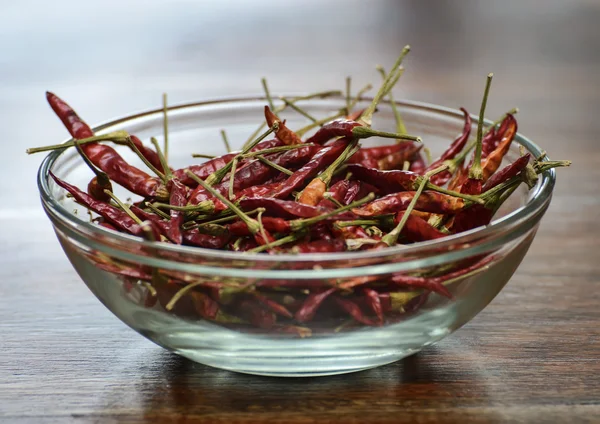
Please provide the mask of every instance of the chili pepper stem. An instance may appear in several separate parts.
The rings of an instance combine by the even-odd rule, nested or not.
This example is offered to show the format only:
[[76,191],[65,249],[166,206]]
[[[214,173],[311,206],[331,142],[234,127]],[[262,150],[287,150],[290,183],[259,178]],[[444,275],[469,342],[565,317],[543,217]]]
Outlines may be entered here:
[[282,101],[288,106],[311,121],[314,123],[318,120],[306,111],[298,106],[292,101],[282,97]]
[[304,144],[287,145],[283,146],[279,146],[248,153],[240,156],[241,158],[245,159],[268,154],[277,153],[297,149],[303,147],[309,146],[313,146],[313,143],[302,143]]
[[[168,112],[167,97],[167,93],[163,93],[162,97],[163,107],[163,126],[164,148],[164,152],[165,162],[168,162],[169,148],[169,142],[168,135],[169,131],[168,124]],[[168,167],[166,169],[163,164],[163,169],[167,172]]]
[[[256,158],[267,165],[289,176],[293,174],[293,172],[269,160],[263,156],[261,155],[257,155]],[[230,185],[231,189],[232,185]]]
[[334,227],[337,228],[341,228],[353,226],[360,226],[367,225],[376,226],[380,224],[380,222],[376,220],[353,220],[351,221],[338,221],[334,223]]
[[123,203],[114,193],[109,190],[104,190],[104,193],[108,195],[112,200],[116,202],[119,207],[131,218],[137,223],[137,224],[142,225],[142,221],[130,210],[128,206]]
[[110,187],[111,185],[110,179],[106,173],[95,166],[88,157],[82,149],[78,140],[74,140],[74,145],[76,149],[86,164],[92,171],[96,176],[100,185],[106,187]]
[[345,88],[346,88],[345,92],[346,96],[346,115],[349,115],[351,111],[350,107],[351,103],[351,77],[347,76],[345,80],[346,84]]
[[129,136],[127,142],[132,151],[144,162],[144,164],[152,171],[164,182],[167,180],[165,174],[157,169],[140,151],[137,147],[133,142]]
[[230,174],[229,187],[228,191],[229,199],[234,201],[235,197],[234,188],[235,174],[237,170],[238,159],[237,155],[232,161],[232,164]]
[[[433,184],[428,181],[426,183],[426,189],[449,195],[453,197],[460,198],[478,204],[484,204],[485,202],[480,196],[474,195],[470,195],[451,190],[440,187]],[[416,180],[419,181],[419,185],[424,178],[423,176]],[[442,165],[446,167],[449,165]]]
[[[396,132],[403,134],[408,133],[400,113],[393,97],[392,90],[389,90],[388,95],[389,99],[392,109],[396,122]],[[376,68],[380,73],[384,81],[386,77],[386,73],[384,69],[381,65],[377,65]],[[401,72],[399,75],[402,76]]]
[[394,133],[382,131],[375,130],[371,128],[364,126],[357,126],[352,129],[353,136],[357,138],[367,138],[375,136],[385,138],[389,138],[406,141],[411,141],[422,142],[421,137],[408,135],[409,134]]
[[262,78],[261,79],[261,83],[267,99],[268,104],[271,110],[275,110],[275,108],[272,97],[269,90],[266,78],[264,77]]
[[232,151],[227,135],[225,130],[223,128],[220,132],[223,142],[228,153],[232,152]]
[[[90,143],[93,143],[101,141],[108,141],[113,142],[117,144],[126,144],[129,138],[129,134],[125,131],[120,130],[106,134],[81,139],[77,141],[79,145]],[[27,154],[32,154],[42,152],[55,150],[62,149],[75,146],[75,141],[70,141],[65,143],[40,147],[29,148],[25,150]]]
[[156,138],[151,137],[151,142],[155,148],[161,165],[164,171],[165,184],[169,180],[173,178],[172,172],[168,164],[166,154],[163,153],[158,142]]
[[394,64],[391,69],[390,73],[386,77],[381,86],[379,90],[375,96],[372,102],[363,113],[359,119],[358,122],[365,126],[370,127],[372,122],[372,117],[378,104],[386,93],[391,90],[390,83],[398,71],[405,56],[409,53],[410,49],[410,45],[406,45]]
[[217,156],[213,155],[199,153],[193,153],[191,156],[194,158],[198,158],[213,159]]
[[229,200],[216,190],[210,186],[207,182],[203,181],[194,174],[187,168],[184,173],[195,181],[212,195],[220,200],[243,221],[247,225],[249,230],[252,234],[256,234],[260,229],[260,224],[255,220],[251,218]]
[[274,241],[257,247],[252,249],[248,250],[248,252],[253,253],[259,253],[271,248],[277,247],[297,240],[305,235],[300,232],[299,232],[286,236]]
[[481,105],[477,130],[477,141],[473,163],[469,171],[469,178],[479,180],[483,180],[483,172],[481,166],[482,145],[483,135],[483,123],[487,101],[492,80],[494,74],[490,73],[487,77],[485,90]]
[[211,213],[214,209],[214,205],[212,201],[208,200],[203,201],[196,205],[178,206],[167,204],[168,203],[155,202],[152,204],[155,208],[187,212],[196,212]]

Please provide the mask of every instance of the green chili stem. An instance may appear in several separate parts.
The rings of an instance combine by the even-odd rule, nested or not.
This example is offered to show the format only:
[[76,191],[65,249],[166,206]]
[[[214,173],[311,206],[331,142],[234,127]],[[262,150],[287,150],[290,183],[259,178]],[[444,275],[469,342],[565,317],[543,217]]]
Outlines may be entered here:
[[351,77],[347,76],[345,81],[346,81],[345,91],[346,97],[346,115],[349,115],[351,111],[350,107],[351,103]]
[[282,101],[288,106],[311,121],[314,123],[318,120],[306,111],[298,106],[293,102],[283,97],[282,96]]
[[[205,225],[219,224],[225,222],[234,221],[232,220],[238,219],[237,215],[232,215],[212,220],[207,222],[201,223],[193,222],[193,225],[184,225],[183,227],[186,229],[191,229],[201,227]],[[265,210],[264,208],[258,208],[253,210],[245,213],[249,216],[253,215]]]
[[354,220],[350,221],[338,221],[334,223],[334,227],[341,228],[353,226],[374,225],[379,225],[381,221],[375,220]]
[[519,107],[515,107],[510,110],[504,114],[499,119],[495,121],[487,128],[485,133],[483,134],[486,135],[490,132],[504,120],[507,116],[509,114],[513,115],[518,113],[519,111]]
[[294,241],[302,237],[304,235],[298,232],[293,234],[286,236],[267,244],[259,246],[255,248],[248,250],[248,252],[255,253],[259,253],[266,250],[271,248],[280,246]]
[[240,156],[243,158],[248,158],[265,155],[267,154],[278,153],[291,150],[297,149],[303,147],[309,146],[313,146],[313,143],[302,143],[304,144],[289,145],[281,146],[270,148],[265,149],[254,152],[250,152]]
[[195,158],[200,158],[213,159],[217,156],[213,155],[211,155],[199,153],[193,153],[191,156]]
[[237,155],[232,161],[230,176],[228,193],[230,201],[235,199],[234,187],[235,175],[235,174],[237,170],[238,159]]
[[152,204],[155,208],[162,209],[190,212],[200,211],[208,213],[212,212],[214,209],[214,203],[210,200],[206,200],[201,202],[197,205],[179,206],[171,205],[166,203],[156,202]]
[[352,129],[353,136],[357,138],[367,138],[371,137],[376,136],[384,138],[391,138],[399,140],[408,141],[413,141],[420,142],[422,141],[421,137],[408,135],[408,134],[393,133],[389,132],[375,130],[369,127],[363,126],[357,126]]
[[334,198],[331,194],[327,192],[323,194],[323,198],[330,201],[331,202],[338,208],[339,208],[346,206],[344,205]]
[[114,193],[109,190],[104,189],[104,193],[110,196],[111,198],[125,213],[137,223],[137,224],[142,225],[142,221],[131,211],[127,205],[126,205],[120,200],[117,197]]
[[[162,97],[163,105],[163,121],[164,143],[164,153],[165,161],[168,162],[169,146],[168,134],[169,130],[168,125],[168,118],[167,93],[163,93]],[[167,172],[166,169],[163,164],[164,171]]]
[[337,215],[362,205],[369,202],[375,198],[375,193],[371,193],[360,200],[350,203],[350,204],[318,216],[310,218],[294,219],[296,220],[289,221],[290,229],[294,232],[299,231],[307,227],[316,223]]
[[158,142],[156,138],[151,137],[150,141],[154,146],[161,165],[164,171],[165,183],[173,178],[172,172],[168,164],[166,154],[163,153]]
[[390,73],[386,77],[383,82],[379,90],[375,96],[372,102],[363,113],[359,119],[360,123],[365,126],[370,127],[372,123],[372,117],[378,104],[387,91],[391,90],[392,87],[389,84],[397,73],[404,58],[410,51],[410,46],[406,45],[394,64],[391,69]]
[[484,119],[486,106],[493,75],[491,72],[487,77],[485,90],[481,105],[478,124],[477,131],[477,141],[473,163],[469,171],[469,178],[479,180],[483,179],[483,173],[481,167],[482,144],[483,134],[483,121]]
[[243,221],[245,222],[249,230],[252,234],[256,234],[259,230],[260,226],[258,222],[247,215],[233,203],[209,185],[207,182],[203,181],[190,171],[186,168],[185,173],[211,194],[220,200],[233,212]]
[[220,131],[222,139],[228,153],[232,152],[232,151],[227,135],[225,130],[224,129],[220,129],[222,130]]
[[293,174],[293,172],[271,161],[263,156],[259,155],[255,157],[260,161],[289,176]]
[[167,181],[165,174],[160,171],[151,163],[149,161],[139,150],[135,145],[132,140],[128,136],[128,142],[129,146],[134,153],[141,159],[144,164],[160,178],[163,182]]
[[[392,109],[396,122],[396,132],[404,134],[407,133],[407,130],[404,123],[400,113],[396,104],[391,89],[388,93],[389,99]],[[380,73],[384,81],[386,77],[386,73],[384,69],[380,64],[376,68]]]
[[92,171],[96,176],[100,185],[104,186],[108,186],[110,183],[110,179],[106,173],[95,166],[88,157],[83,150],[77,140],[75,140],[74,145],[76,149],[86,164]]
[[170,220],[171,216],[167,214],[162,211],[153,205],[149,202],[145,202],[145,206],[152,210],[154,213],[158,215],[162,218],[168,220]]
[[168,311],[172,310],[176,303],[188,292],[194,288],[202,285],[206,283],[205,281],[197,281],[197,282],[189,284],[185,286],[175,293],[171,299],[164,308]]
[[[117,131],[106,134],[95,136],[78,140],[77,141],[79,145],[96,142],[103,141],[109,141],[113,142],[117,144],[126,144],[129,137],[129,134],[125,131]],[[71,141],[61,144],[51,145],[40,147],[30,148],[26,149],[26,153],[30,154],[61,149],[75,146],[75,141]]]
[[269,108],[274,112],[275,108],[268,86],[267,81],[265,77],[264,77],[262,78],[261,79],[261,83],[263,87],[264,92],[268,102]]

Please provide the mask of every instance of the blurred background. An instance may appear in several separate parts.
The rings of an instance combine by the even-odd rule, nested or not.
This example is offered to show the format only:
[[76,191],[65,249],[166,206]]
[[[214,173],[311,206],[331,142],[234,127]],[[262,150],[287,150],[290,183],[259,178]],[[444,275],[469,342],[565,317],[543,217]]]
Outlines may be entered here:
[[68,135],[46,105],[44,90],[54,91],[73,105],[88,122],[94,124],[125,114],[159,106],[161,93],[167,91],[172,104],[220,96],[261,92],[260,77],[267,76],[273,92],[343,88],[345,75],[353,75],[355,87],[380,80],[373,66],[378,63],[389,67],[405,43],[414,48],[406,61],[407,70],[396,89],[398,96],[477,111],[487,72],[496,73],[487,112],[492,119],[513,106],[520,106],[521,131],[547,146],[546,138],[561,139],[549,153],[557,158],[581,143],[598,143],[581,137],[583,129],[598,130],[600,50],[600,2],[595,0],[426,1],[416,0],[290,0],[286,1],[108,0],[58,0],[50,1],[20,0],[0,5],[0,109],[3,123],[3,153],[0,157],[0,170],[23,184],[11,202],[11,209],[33,208],[39,214],[34,175],[41,157],[25,157],[24,148],[63,141]]

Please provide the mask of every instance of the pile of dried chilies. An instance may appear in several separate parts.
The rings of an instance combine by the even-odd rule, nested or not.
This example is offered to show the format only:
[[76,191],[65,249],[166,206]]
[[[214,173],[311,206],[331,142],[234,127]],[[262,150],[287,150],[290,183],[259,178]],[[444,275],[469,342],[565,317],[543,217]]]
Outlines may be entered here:
[[[69,105],[50,92],[46,99],[75,140],[61,145],[30,149],[28,153],[75,147],[94,174],[85,191],[50,175],[78,203],[97,215],[93,221],[108,229],[138,236],[153,241],[243,252],[286,253],[318,253],[366,250],[437,239],[488,224],[499,207],[522,182],[532,187],[541,171],[571,164],[567,161],[543,161],[523,152],[521,157],[501,169],[501,164],[517,133],[516,109],[504,115],[498,122],[484,130],[482,123],[492,76],[488,76],[475,138],[471,141],[472,120],[464,108],[464,129],[436,161],[426,163],[421,138],[409,135],[390,92],[402,73],[401,59],[410,51],[406,47],[388,74],[379,68],[384,80],[370,105],[365,110],[354,110],[364,90],[353,99],[347,79],[346,106],[333,116],[317,120],[299,106],[303,100],[341,94],[334,91],[283,100],[284,105],[275,108],[264,79],[263,83],[269,104],[264,109],[266,123],[253,134],[240,151],[231,152],[224,132],[228,153],[182,169],[171,169],[168,164],[168,121],[165,97],[165,143],[163,148],[152,138],[153,150],[134,135],[121,131],[97,136]],[[225,325],[307,336],[318,327],[314,322],[351,319],[353,325],[382,325],[419,308],[431,293],[452,297],[446,285],[483,271],[494,258],[488,255],[425,273],[362,277],[333,282],[262,280],[250,284],[216,279],[191,280],[182,275],[121,265],[96,256],[96,266],[125,277],[128,284],[146,288],[146,306],[163,308],[183,316],[195,316]],[[397,121],[397,133],[379,131],[370,127],[378,103],[388,96]],[[277,114],[288,108],[305,115],[312,123],[294,132]],[[110,144],[127,145],[141,158],[153,175],[128,164]],[[114,195],[112,185],[116,183],[144,199],[128,205]],[[362,147],[359,140],[370,137],[394,138],[394,143],[373,147]],[[318,128],[310,137],[303,136],[314,128]]]

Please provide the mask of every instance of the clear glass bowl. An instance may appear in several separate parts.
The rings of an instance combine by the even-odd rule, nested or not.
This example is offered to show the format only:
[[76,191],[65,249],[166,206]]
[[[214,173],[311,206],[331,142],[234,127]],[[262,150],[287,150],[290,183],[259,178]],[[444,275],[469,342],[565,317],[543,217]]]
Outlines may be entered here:
[[[491,225],[434,242],[428,242],[376,251],[295,255],[246,254],[148,242],[91,224],[85,209],[77,206],[49,177],[49,171],[73,184],[85,188],[92,175],[72,148],[50,153],[41,164],[38,177],[42,203],[64,250],[77,272],[99,300],[127,325],[159,345],[199,363],[245,373],[280,376],[310,376],[353,372],[396,361],[440,340],[469,321],[489,303],[508,281],[524,257],[535,235],[539,222],[550,202],[555,176],[554,171],[545,172],[531,191],[521,186],[502,208]],[[278,325],[263,329],[242,323],[231,323],[227,314],[211,320],[198,315],[198,305],[209,292],[200,285],[179,301],[171,312],[163,308],[174,292],[172,285],[158,287],[158,302],[152,296],[152,288],[134,276],[123,276],[131,270],[155,271],[184,282],[282,283],[309,288],[327,287],[359,277],[385,278],[392,273],[420,274],[444,273],[476,263],[487,265],[447,286],[455,299],[449,299],[438,295],[396,294],[384,306],[391,309],[383,326],[358,325],[340,312],[339,307],[328,299],[321,306],[319,318],[306,324],[294,324],[308,329]],[[217,100],[170,107],[170,162],[174,168],[188,166],[196,160],[189,153],[223,154],[218,130],[225,128],[234,147],[239,147],[261,122],[264,99],[258,97]],[[461,130],[464,121],[460,111],[405,101],[400,108],[411,134],[420,135],[435,155],[441,153]],[[145,140],[162,134],[162,114],[159,109],[112,121],[94,129],[98,134],[123,129]],[[328,116],[344,105],[342,98],[303,101],[303,107],[316,116]],[[374,128],[391,131],[395,126],[389,104],[382,103],[375,117]],[[266,292],[293,310],[302,299],[286,296],[285,290]],[[520,134],[515,139],[536,157],[542,153],[540,148]],[[292,112],[283,115],[292,129],[305,125],[305,119]],[[128,149],[120,146],[116,148],[131,163],[144,167]],[[233,315],[246,316],[233,303],[222,307]],[[513,160],[519,154],[515,147],[505,160]],[[369,139],[362,144],[371,145],[388,141]],[[128,197],[117,189],[117,195]]]

